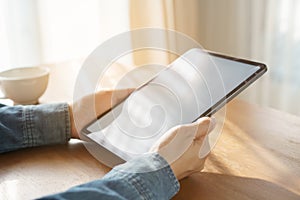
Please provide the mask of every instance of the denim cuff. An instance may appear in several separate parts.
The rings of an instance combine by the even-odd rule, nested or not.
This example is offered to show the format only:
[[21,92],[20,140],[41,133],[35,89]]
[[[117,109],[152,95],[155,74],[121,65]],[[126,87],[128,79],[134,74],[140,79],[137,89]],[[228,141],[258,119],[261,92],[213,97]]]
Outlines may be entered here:
[[172,170],[166,160],[157,153],[149,153],[131,160],[124,164],[120,165],[116,167],[108,174],[103,178],[108,179],[115,179],[117,173],[118,175],[117,177],[126,181],[129,187],[133,188],[141,199],[151,200],[160,199],[170,199],[178,192],[180,187],[179,183],[174,174]]
[[23,109],[22,121],[25,122],[23,126],[23,147],[41,146],[51,144],[62,144],[67,142],[71,138],[70,127],[70,123],[69,108],[67,103],[58,103],[54,104],[49,104],[30,106],[24,106]]

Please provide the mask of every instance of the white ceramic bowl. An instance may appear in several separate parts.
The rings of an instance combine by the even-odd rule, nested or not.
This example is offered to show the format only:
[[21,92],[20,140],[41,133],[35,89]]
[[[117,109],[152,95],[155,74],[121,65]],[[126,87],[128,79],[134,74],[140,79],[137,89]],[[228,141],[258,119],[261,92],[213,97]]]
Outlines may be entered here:
[[15,104],[34,104],[38,103],[39,98],[45,91],[47,87],[49,76],[49,69],[45,67],[26,67],[22,68],[17,68],[1,72],[0,75],[0,86],[5,97],[13,100]]

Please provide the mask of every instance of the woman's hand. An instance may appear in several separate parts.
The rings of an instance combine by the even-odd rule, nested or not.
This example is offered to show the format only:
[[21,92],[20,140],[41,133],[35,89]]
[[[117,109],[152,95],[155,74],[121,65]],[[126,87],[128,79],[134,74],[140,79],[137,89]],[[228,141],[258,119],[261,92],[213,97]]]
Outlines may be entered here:
[[178,180],[186,177],[193,173],[201,171],[203,169],[206,156],[202,157],[200,154],[200,150],[202,146],[205,137],[215,126],[215,120],[207,117],[204,117],[191,124],[188,124],[175,127],[171,129],[163,136],[160,139],[151,149],[152,152],[158,152],[161,156],[165,158],[170,165],[174,173]]
[[99,116],[107,111],[115,105],[123,100],[130,95],[130,94],[135,89],[122,89],[118,90],[112,90],[100,91],[94,94],[89,95],[84,97],[77,101],[69,104],[70,115],[71,131],[71,138],[80,138],[79,135],[80,131],[89,123],[96,119]]

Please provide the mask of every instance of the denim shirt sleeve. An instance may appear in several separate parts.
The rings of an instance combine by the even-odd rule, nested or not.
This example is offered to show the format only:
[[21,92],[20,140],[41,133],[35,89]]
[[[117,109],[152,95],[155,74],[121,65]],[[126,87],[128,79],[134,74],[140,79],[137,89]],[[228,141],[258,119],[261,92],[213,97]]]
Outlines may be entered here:
[[55,104],[34,105],[28,106],[4,106],[0,107],[0,153],[19,149],[29,147],[45,145],[52,144],[57,144],[66,143],[70,138],[70,126],[69,109],[67,103],[59,103]]
[[107,199],[122,200],[126,199],[131,200],[163,200],[172,198],[179,190],[179,183],[176,178],[167,162],[157,153],[149,154],[134,159],[124,164],[117,166],[101,179],[81,185],[71,188],[65,192],[41,198],[42,199]]

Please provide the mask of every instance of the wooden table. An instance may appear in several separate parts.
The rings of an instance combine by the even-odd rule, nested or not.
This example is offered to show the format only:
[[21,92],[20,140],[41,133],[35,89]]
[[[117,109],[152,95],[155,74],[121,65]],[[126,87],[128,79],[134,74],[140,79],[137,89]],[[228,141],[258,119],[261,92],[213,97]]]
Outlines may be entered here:
[[[240,100],[235,100],[228,104],[226,118],[221,136],[206,163],[204,172],[196,174],[181,181],[181,189],[174,199],[294,199],[300,199],[300,118],[272,109],[255,106]],[[28,199],[66,190],[70,187],[76,185],[100,178],[110,169],[100,163],[89,154],[80,140],[71,140],[69,144],[34,148],[12,152],[0,155],[0,199]],[[49,102],[72,100],[73,87],[76,75],[80,67],[81,62],[69,62],[51,66],[51,79],[47,91],[40,100],[42,103]]]

